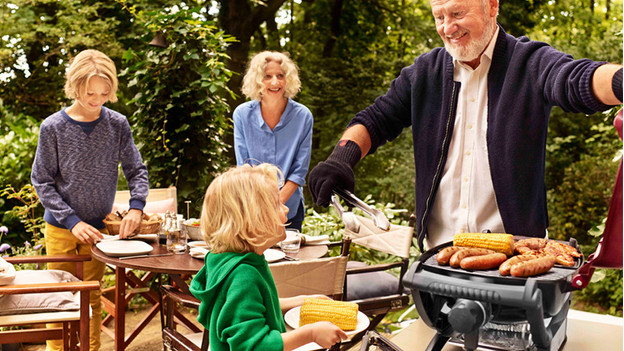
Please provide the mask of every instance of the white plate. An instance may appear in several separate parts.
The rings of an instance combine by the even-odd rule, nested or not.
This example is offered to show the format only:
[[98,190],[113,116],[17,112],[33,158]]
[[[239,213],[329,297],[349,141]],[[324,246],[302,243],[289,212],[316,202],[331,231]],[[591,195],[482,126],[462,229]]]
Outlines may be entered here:
[[[285,313],[284,318],[285,322],[292,328],[295,329],[299,328],[300,310],[301,306],[296,306],[298,307],[293,308]],[[355,330],[345,331],[346,335],[354,335],[364,330],[368,327],[370,322],[367,316],[363,312],[358,311],[357,317],[357,321]]]
[[188,246],[192,248],[196,247],[200,247],[207,248],[207,243],[204,241],[191,241],[187,243]]
[[[128,238],[121,240],[126,240],[130,239],[133,240],[137,240],[156,241],[158,238],[158,234],[136,234]],[[106,240],[119,240],[119,235],[112,235],[102,234],[103,236],[103,241]]]
[[134,240],[108,240],[102,241],[96,244],[96,247],[106,254],[110,256],[116,257],[123,256],[129,256],[149,253],[153,250],[152,246],[142,241]]
[[278,261],[284,258],[285,257],[285,253],[279,250],[272,249],[268,249],[264,251],[264,256],[267,262],[269,263]]
[[189,249],[189,255],[194,258],[201,259],[203,260],[209,251],[206,247],[193,247]]

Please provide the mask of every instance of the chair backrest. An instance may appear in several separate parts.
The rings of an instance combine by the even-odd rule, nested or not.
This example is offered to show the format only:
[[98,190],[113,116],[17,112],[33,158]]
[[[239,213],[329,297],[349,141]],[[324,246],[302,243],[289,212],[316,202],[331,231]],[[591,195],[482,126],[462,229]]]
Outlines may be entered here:
[[342,296],[348,258],[347,256],[336,256],[338,257],[322,258],[304,261],[292,261],[277,263],[269,265],[272,272],[277,289],[279,297],[291,297],[299,295],[318,294],[326,295],[338,300],[342,299]]
[[403,226],[391,224],[390,229],[386,231],[375,226],[374,222],[371,219],[357,215],[351,216],[359,223],[359,232],[354,232],[345,227],[345,233],[349,236],[353,243],[359,245],[367,247],[371,249],[380,251],[404,258],[409,258],[413,234],[413,226]]
[[[143,212],[152,213],[163,213],[167,211],[174,213],[177,213],[178,206],[177,203],[177,192],[176,187],[171,187],[167,188],[160,188],[150,189],[146,201],[146,205]],[[112,212],[126,210],[129,208],[130,191],[126,190],[121,190],[116,192]]]

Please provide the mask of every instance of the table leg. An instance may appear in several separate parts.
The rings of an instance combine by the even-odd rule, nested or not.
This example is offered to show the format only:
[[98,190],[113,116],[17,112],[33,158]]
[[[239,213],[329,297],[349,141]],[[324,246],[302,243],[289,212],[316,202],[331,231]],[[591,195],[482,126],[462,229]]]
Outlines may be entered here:
[[126,302],[125,295],[126,285],[125,268],[117,267],[116,271],[115,294],[115,331],[115,351],[124,351],[126,346],[125,341],[125,316]]

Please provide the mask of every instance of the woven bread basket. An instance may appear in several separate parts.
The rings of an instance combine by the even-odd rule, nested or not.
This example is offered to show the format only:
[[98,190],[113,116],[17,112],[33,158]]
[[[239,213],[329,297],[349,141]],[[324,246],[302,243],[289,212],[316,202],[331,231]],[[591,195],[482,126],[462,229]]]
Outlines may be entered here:
[[[153,234],[158,233],[162,222],[162,220],[155,218],[153,218],[148,221],[144,220],[141,221],[140,227],[136,230],[134,234]],[[105,219],[103,221],[108,231],[109,235],[115,235],[119,234],[121,224],[121,220],[109,220]]]

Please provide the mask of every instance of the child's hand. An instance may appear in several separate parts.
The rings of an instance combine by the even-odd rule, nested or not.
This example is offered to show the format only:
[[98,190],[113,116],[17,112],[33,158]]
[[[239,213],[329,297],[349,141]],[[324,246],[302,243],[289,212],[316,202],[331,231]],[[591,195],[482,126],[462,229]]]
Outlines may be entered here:
[[324,348],[329,348],[335,344],[341,342],[341,340],[347,339],[346,333],[338,327],[330,322],[325,321],[321,321],[309,325],[311,329],[312,341]]
[[71,232],[78,240],[84,244],[93,243],[100,241],[103,237],[102,233],[92,226],[83,221],[81,221],[74,226],[71,230]]
[[284,347],[284,351],[288,351],[293,350],[303,345],[314,342],[323,348],[329,348],[347,338],[347,334],[338,327],[330,322],[323,321],[310,324],[308,324],[296,329],[282,334],[282,336]]
[[127,214],[123,218],[120,227],[119,238],[122,239],[131,236],[140,225],[142,218],[142,211],[135,209],[130,209]]

